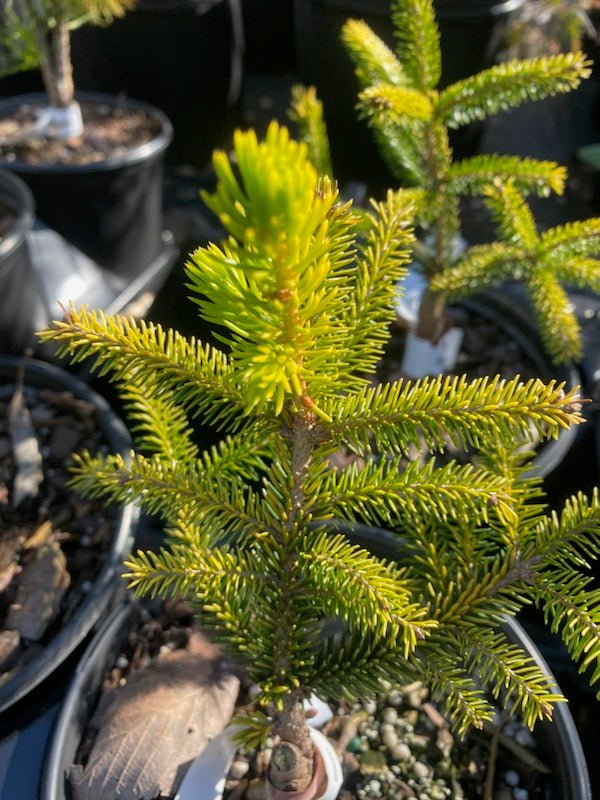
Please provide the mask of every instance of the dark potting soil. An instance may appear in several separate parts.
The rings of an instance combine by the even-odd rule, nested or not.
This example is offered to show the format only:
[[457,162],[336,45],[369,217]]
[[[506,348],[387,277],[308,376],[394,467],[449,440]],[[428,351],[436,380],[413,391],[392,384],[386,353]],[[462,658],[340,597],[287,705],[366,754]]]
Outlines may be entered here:
[[160,124],[155,117],[143,110],[126,107],[126,103],[114,106],[99,104],[81,103],[84,128],[82,136],[64,140],[52,139],[45,136],[36,136],[25,139],[27,129],[36,121],[35,112],[44,109],[42,105],[24,105],[11,114],[0,117],[0,142],[7,141],[0,145],[0,158],[9,162],[20,161],[33,165],[42,164],[85,165],[120,156],[132,149],[152,140],[160,131]]
[[9,421],[8,407],[15,390],[14,384],[0,385],[0,685],[12,678],[20,668],[31,661],[73,615],[84,599],[101,568],[113,535],[117,514],[117,509],[104,503],[84,499],[66,486],[72,453],[86,449],[95,454],[107,450],[94,419],[95,410],[93,404],[74,398],[69,392],[23,387],[24,405],[29,412],[42,460],[42,481],[32,496],[26,496],[14,507],[17,467],[11,435],[16,424]]
[[[495,322],[463,308],[455,307],[448,309],[453,325],[463,328],[464,336],[456,367],[454,373],[458,375],[466,374],[469,379],[499,375],[508,381],[518,375],[525,381],[536,377],[546,381],[551,379],[551,374],[541,374],[540,365],[536,363],[514,338]],[[407,330],[399,325],[393,325],[391,331],[391,336],[376,377],[380,382],[396,380],[402,376],[401,368]]]
[[11,208],[0,200],[0,241],[8,235],[11,231],[17,218],[17,216],[12,208]]
[[[453,734],[423,685],[419,682],[396,689],[391,687],[379,698],[354,704],[329,704],[335,714],[322,729],[340,756],[344,774],[344,784],[338,800],[402,800],[410,798],[426,798],[430,800],[458,800],[481,797],[486,781],[492,788],[493,800],[541,800],[547,796],[551,770],[536,752],[537,744],[534,736],[516,719],[499,710],[493,723],[461,740]],[[125,685],[132,673],[148,666],[163,653],[186,647],[195,627],[192,610],[186,603],[173,601],[143,612],[141,622],[121,644],[119,654],[106,672],[98,703],[102,704],[114,690]],[[273,743],[268,737],[262,748],[235,756],[225,783],[224,800],[265,800],[265,775]],[[86,765],[98,732],[89,723],[76,755],[76,764]],[[238,703],[247,707],[253,689],[240,674],[242,687]]]

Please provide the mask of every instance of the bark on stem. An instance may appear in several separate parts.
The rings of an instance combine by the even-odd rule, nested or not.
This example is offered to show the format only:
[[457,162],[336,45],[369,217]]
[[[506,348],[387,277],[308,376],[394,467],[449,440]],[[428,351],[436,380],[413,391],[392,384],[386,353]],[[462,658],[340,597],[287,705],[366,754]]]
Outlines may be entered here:
[[421,303],[419,317],[416,332],[417,336],[427,340],[435,344],[443,334],[446,326],[446,304],[444,295],[439,292],[434,292],[428,287],[424,293]]
[[64,21],[59,21],[51,34],[54,79],[55,83],[54,89],[56,96],[53,105],[64,108],[70,106],[74,101],[74,90],[73,73],[71,59],[70,36],[69,28]]
[[[277,792],[305,792],[310,788],[316,791],[306,795],[305,800],[318,796],[317,792],[322,793],[322,786],[310,787],[315,769],[315,752],[302,705],[302,693],[297,691],[283,696],[283,709],[276,714],[273,730],[276,740],[268,772],[268,781]],[[292,575],[295,558],[292,535],[304,506],[304,486],[315,444],[315,434],[316,422],[312,414],[293,409],[290,430],[292,479],[290,511],[286,522],[287,542],[290,551],[287,555],[284,568],[288,578]],[[282,642],[284,646],[278,656],[275,666],[275,673],[282,676],[290,669],[289,654],[285,650],[287,630],[282,632]],[[286,594],[280,619],[285,620],[289,604],[293,602],[293,590]]]
[[290,695],[288,701],[284,705],[283,711],[278,714],[273,730],[274,735],[279,739],[273,750],[268,773],[269,780],[273,787],[282,792],[298,792],[305,791],[311,783],[315,766],[314,761],[314,748],[301,703],[297,695]]

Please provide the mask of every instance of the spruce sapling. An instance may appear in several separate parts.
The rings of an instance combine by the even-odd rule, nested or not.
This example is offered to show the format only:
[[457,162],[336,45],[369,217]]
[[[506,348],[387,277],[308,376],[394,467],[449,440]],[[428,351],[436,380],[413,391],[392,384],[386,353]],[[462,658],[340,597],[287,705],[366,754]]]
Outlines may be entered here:
[[[537,667],[500,630],[501,619],[532,600],[542,605],[582,665],[593,664],[597,680],[600,651],[598,600],[580,573],[584,559],[600,551],[600,505],[597,499],[575,498],[560,516],[543,517],[536,482],[524,478],[501,447],[487,464],[404,465],[403,453],[424,439],[431,451],[443,449],[448,440],[478,449],[502,442],[509,449],[531,436],[532,427],[547,437],[582,420],[577,395],[553,383],[436,377],[371,386],[366,378],[380,358],[394,312],[391,301],[411,255],[411,196],[399,189],[357,216],[329,179],[319,177],[304,147],[274,122],[261,142],[252,131],[234,135],[235,162],[222,152],[215,153],[216,191],[202,196],[229,233],[223,242],[198,248],[187,266],[188,288],[204,319],[222,327],[223,350],[152,323],[71,307],[41,338],[57,342],[74,363],[86,360],[116,383],[135,420],[139,450],[130,457],[82,455],[75,464],[73,484],[87,495],[139,501],[144,509],[165,518],[169,539],[158,552],[138,552],[126,564],[128,582],[139,595],[187,597],[194,603],[203,622],[232,657],[240,661],[258,687],[257,711],[241,715],[239,740],[248,747],[270,732],[276,739],[267,778],[271,798],[296,790],[306,800],[314,798],[322,765],[308,732],[303,703],[313,692],[326,699],[353,699],[417,679],[428,684],[460,732],[493,716],[487,688],[530,723],[550,716],[557,692]],[[351,524],[358,519],[400,532],[408,546],[400,562],[384,560],[351,540]],[[219,445],[201,453],[190,420],[198,417],[229,432]],[[330,455],[344,445],[364,458],[364,466],[337,471],[330,466]],[[334,616],[343,622],[343,638],[323,636],[323,622]]]

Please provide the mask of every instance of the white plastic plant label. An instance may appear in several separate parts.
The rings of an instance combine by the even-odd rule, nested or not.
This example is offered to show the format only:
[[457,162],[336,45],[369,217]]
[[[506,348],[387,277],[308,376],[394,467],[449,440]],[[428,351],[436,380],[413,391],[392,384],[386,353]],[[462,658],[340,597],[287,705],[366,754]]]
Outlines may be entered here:
[[411,330],[407,334],[402,371],[408,378],[419,379],[431,375],[437,375],[453,369],[456,363],[463,337],[463,331],[459,328],[451,328],[434,344],[417,336]]
[[416,264],[409,266],[407,274],[405,278],[396,284],[396,295],[394,304],[397,315],[410,327],[414,327],[418,320],[419,311],[423,295],[427,285],[427,281]]
[[174,800],[221,800],[227,774],[238,746],[232,739],[238,728],[233,726],[227,728],[220,734],[209,742],[205,748],[193,762],[184,777]]
[[311,728],[311,736],[315,745],[318,749],[323,761],[327,777],[327,790],[316,800],[336,800],[342,785],[343,780],[343,776],[340,758],[327,738],[318,730]]
[[333,713],[329,705],[323,701],[314,694],[312,694],[310,698],[303,703],[304,711],[312,710],[310,709],[317,711],[316,715],[306,720],[308,725],[314,728],[320,728],[333,717]]
[[42,132],[50,136],[57,138],[68,138],[81,136],[83,132],[83,124],[81,110],[79,103],[74,103],[65,107],[57,107],[51,106],[43,108],[38,113],[38,117],[34,126],[36,132]]

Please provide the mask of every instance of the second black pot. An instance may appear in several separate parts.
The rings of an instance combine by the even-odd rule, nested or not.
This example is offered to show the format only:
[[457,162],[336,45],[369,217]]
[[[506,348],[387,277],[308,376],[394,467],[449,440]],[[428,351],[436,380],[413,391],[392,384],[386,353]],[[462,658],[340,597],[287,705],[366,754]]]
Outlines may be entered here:
[[[142,102],[127,100],[126,107],[147,111],[158,122],[158,132],[153,139],[118,156],[86,165],[30,164],[23,161],[1,161],[0,165],[12,171],[26,182],[34,195],[38,217],[102,267],[127,276],[136,276],[161,253],[163,246],[162,234],[163,224],[162,196],[164,153],[172,138],[172,127],[166,116],[159,110]],[[46,102],[45,95],[32,94],[0,101],[0,117],[25,104]],[[77,97],[82,101],[115,107],[119,100],[109,95],[83,93]]]
[[234,124],[235,110],[240,97],[244,51],[241,0],[140,0],[133,10],[107,27],[84,26],[73,32],[72,51],[77,89],[115,93],[138,98],[163,110],[173,123],[174,139],[170,155],[176,163],[190,162],[202,168],[208,161],[213,149],[229,137]]
[[[560,365],[553,365],[544,349],[538,331],[533,322],[531,310],[524,301],[517,289],[498,288],[489,290],[459,304],[464,308],[494,322],[514,340],[539,370],[539,377],[544,381],[554,380],[564,383],[565,393],[581,384],[581,376],[574,362]],[[560,482],[559,468],[574,444],[577,436],[577,428],[573,426],[560,432],[557,438],[545,441],[530,464],[532,473],[547,480],[551,477],[552,482]],[[551,487],[546,484],[546,490],[551,493]]]
[[[113,533],[109,548],[103,555],[102,565],[85,598],[64,626],[60,628],[41,651],[12,677],[0,686],[0,713],[15,704],[51,675],[72,653],[91,631],[112,601],[120,585],[119,576],[123,561],[132,544],[138,516],[137,508],[131,504],[121,506],[113,525]],[[77,399],[91,404],[94,409],[93,419],[111,452],[118,453],[127,459],[131,446],[131,440],[125,425],[102,397],[87,385],[59,367],[44,362],[32,360],[26,363],[24,384],[52,390],[69,392]],[[13,383],[20,360],[0,355],[0,384]]]

